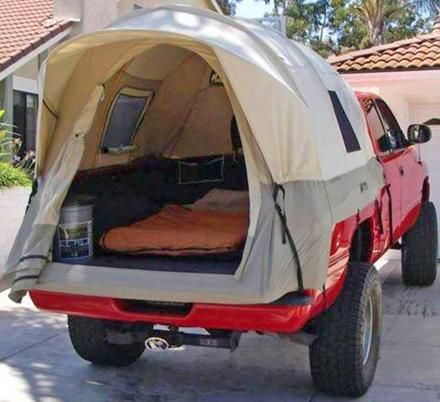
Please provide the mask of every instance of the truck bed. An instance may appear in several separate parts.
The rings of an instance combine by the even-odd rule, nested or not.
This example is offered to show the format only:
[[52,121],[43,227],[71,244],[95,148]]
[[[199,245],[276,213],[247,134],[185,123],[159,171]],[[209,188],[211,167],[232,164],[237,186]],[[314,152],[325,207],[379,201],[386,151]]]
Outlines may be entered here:
[[91,266],[99,266],[113,268],[123,268],[139,270],[161,271],[170,272],[187,272],[192,273],[215,274],[233,275],[238,267],[241,259],[241,252],[236,254],[206,258],[192,258],[188,257],[184,258],[180,257],[144,256],[110,255],[98,255],[84,261],[78,262],[82,265]]

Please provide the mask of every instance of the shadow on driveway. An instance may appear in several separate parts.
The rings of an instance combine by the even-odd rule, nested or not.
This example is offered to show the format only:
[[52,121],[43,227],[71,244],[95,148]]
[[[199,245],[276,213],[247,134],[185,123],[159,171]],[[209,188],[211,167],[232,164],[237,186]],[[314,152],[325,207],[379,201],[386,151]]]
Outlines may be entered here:
[[[76,356],[69,342],[64,316],[60,315],[36,312],[29,302],[22,306],[17,306],[7,300],[5,294],[0,294],[0,401],[38,402],[57,401],[87,402],[104,401],[204,401],[271,401],[275,402],[348,400],[328,397],[314,392],[308,367],[308,348],[274,338],[245,333],[239,348],[233,354],[228,351],[188,347],[161,353],[145,353],[139,361],[130,367],[118,369],[94,367]],[[392,261],[380,270],[384,283],[385,322],[381,355],[375,382],[366,396],[357,400],[378,402],[397,401],[437,401],[440,394],[440,320],[438,316],[440,309],[439,284],[427,289],[408,289],[401,284],[398,263]]]

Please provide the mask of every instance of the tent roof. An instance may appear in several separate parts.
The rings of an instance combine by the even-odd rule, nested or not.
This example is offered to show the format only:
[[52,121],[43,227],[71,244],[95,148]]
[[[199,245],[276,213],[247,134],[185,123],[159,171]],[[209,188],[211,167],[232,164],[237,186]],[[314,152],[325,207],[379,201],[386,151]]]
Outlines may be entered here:
[[[78,36],[59,46],[48,59],[48,66],[57,63],[68,56],[70,61],[77,60],[88,50],[111,43],[115,44],[127,41],[156,36],[178,36],[210,46],[222,49],[255,65],[281,82],[285,82],[286,75],[279,70],[279,60],[288,61],[278,52],[283,50],[281,43],[276,50],[260,37],[270,34],[276,36],[275,41],[289,42],[286,38],[270,28],[257,23],[224,16],[211,10],[179,4],[138,10],[117,20],[106,29]],[[45,92],[53,106],[57,103],[57,96]],[[67,79],[76,63],[69,63],[71,68],[66,71],[65,75]],[[51,90],[57,90],[53,85]],[[327,63],[322,59],[323,65]]]
[[[83,62],[91,63],[96,83],[101,84],[107,80],[109,71],[115,72],[132,58],[142,53],[146,47],[164,43],[185,47],[196,47],[198,53],[215,59],[229,81],[259,146],[274,180],[280,183],[297,180],[317,180],[335,177],[365,164],[373,155],[366,128],[363,113],[355,96],[337,73],[319,56],[304,46],[289,40],[274,30],[259,23],[229,17],[204,9],[181,5],[172,5],[139,11],[116,22],[107,29],[74,38],[60,46],[47,60],[47,72],[51,78],[44,88],[45,103],[57,114],[66,91],[67,85],[76,67]],[[335,91],[360,143],[360,152],[348,153],[344,146],[344,141],[328,92]],[[293,157],[292,150],[301,158]]]

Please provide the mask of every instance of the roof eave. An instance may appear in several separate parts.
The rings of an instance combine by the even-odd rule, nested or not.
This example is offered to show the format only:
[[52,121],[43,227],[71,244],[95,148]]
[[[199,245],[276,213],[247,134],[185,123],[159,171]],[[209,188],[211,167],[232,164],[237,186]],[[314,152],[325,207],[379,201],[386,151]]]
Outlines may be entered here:
[[406,72],[411,73],[409,72],[428,71],[440,71],[440,65],[438,66],[433,66],[404,68],[400,68],[378,69],[374,69],[352,70],[340,70],[335,66],[333,66],[338,73],[343,75],[350,74],[372,74],[387,73]]
[[36,42],[30,44],[0,64],[0,81],[11,74],[26,63],[63,39],[68,36],[72,28],[73,21],[67,21],[49,33]]
[[440,80],[440,68],[435,69],[431,68],[432,69],[393,70],[383,71],[385,70],[377,71],[365,71],[347,72],[342,74],[345,80],[351,83],[363,84],[386,83],[394,82],[395,83],[406,81],[431,80]]

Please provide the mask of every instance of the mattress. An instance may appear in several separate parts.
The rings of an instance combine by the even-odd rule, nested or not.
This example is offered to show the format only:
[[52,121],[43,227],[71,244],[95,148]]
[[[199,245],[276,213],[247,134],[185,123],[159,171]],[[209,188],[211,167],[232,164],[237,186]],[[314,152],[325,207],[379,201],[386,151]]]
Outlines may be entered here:
[[136,222],[128,226],[114,228],[106,232],[100,239],[100,246],[107,251],[132,255],[153,255],[186,256],[221,254],[233,252],[241,248],[246,238],[249,222],[248,202],[244,202],[245,196],[240,192],[214,189],[203,198],[188,206],[183,206],[171,204],[167,205],[154,215]]

